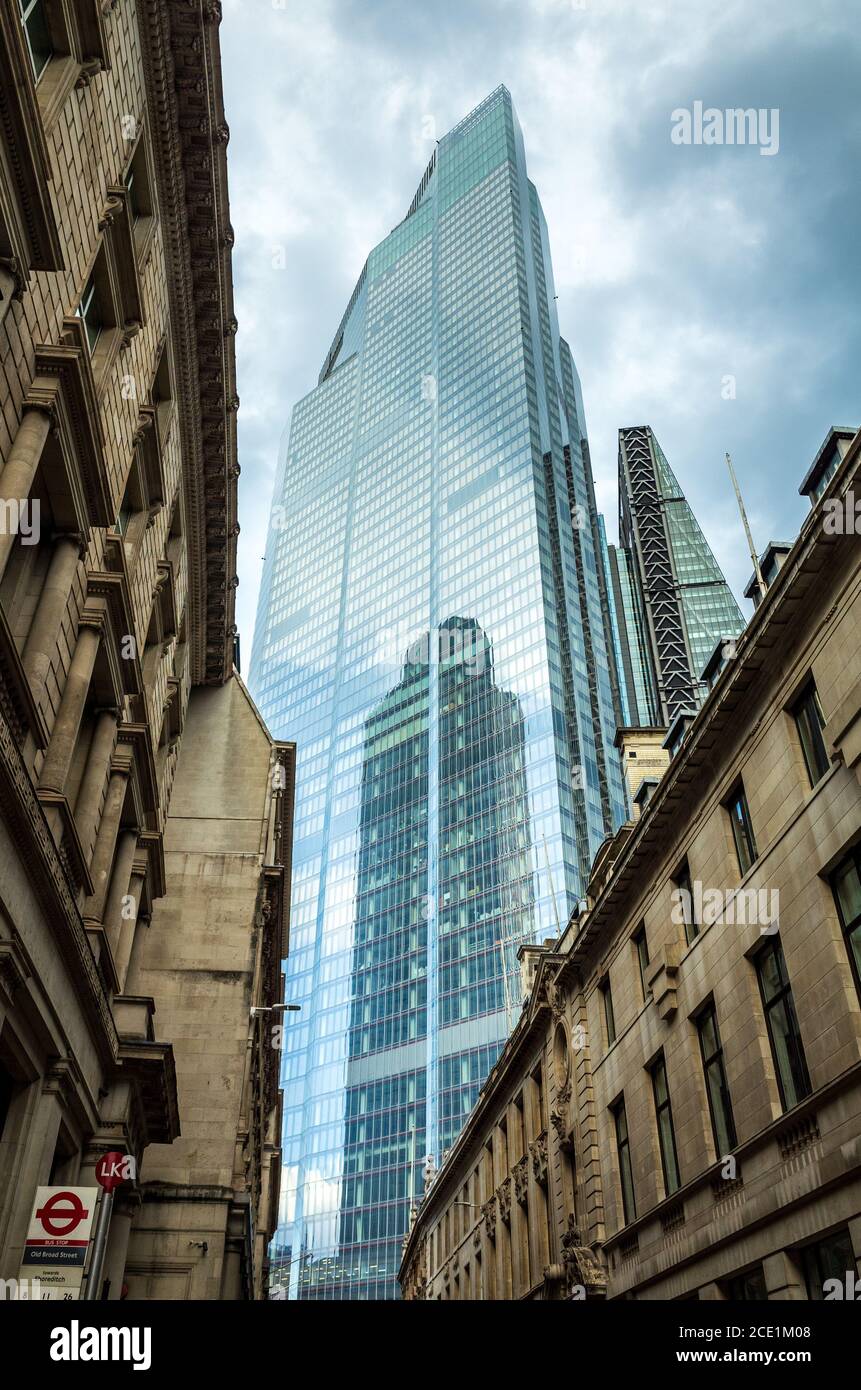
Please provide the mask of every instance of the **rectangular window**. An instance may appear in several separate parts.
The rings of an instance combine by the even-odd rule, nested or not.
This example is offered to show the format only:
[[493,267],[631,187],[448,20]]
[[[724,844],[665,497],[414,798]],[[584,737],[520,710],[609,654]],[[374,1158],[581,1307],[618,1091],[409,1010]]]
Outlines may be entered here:
[[728,1280],[724,1286],[724,1291],[728,1299],[734,1301],[765,1301],[768,1297],[762,1266],[761,1265]]
[[77,312],[84,325],[89,349],[91,356],[94,351],[103,326],[95,275],[92,274],[86,285]]
[[740,785],[726,804],[726,808],[729,815],[741,874],[745,875],[757,858],[757,851],[744,787]]
[[607,1045],[611,1046],[616,1040],[616,1029],[611,988],[608,978],[600,986],[602,997],[607,1040]]
[[19,8],[35,81],[38,82],[53,55],[54,51],[46,9],[45,0],[19,0]]
[[686,942],[689,946],[699,934],[700,924],[697,918],[692,882],[688,864],[686,859],[674,877],[675,890],[678,895],[678,900],[683,916]]
[[737,1140],[715,1008],[712,1001],[699,1015],[696,1021],[704,1070],[716,1155],[723,1158],[736,1147]]
[[136,224],[142,216],[138,196],[138,182],[134,163],[125,174],[124,183],[125,187],[129,195],[129,206],[131,211],[133,223]]
[[832,875],[832,889],[834,894],[850,960],[855,978],[856,986],[861,993],[861,848],[855,847]]
[[815,787],[828,770],[830,764],[822,732],[825,723],[815,685],[811,681],[793,707],[793,712],[811,787]]
[[636,952],[643,1000],[644,1002],[649,998],[648,976],[649,956],[645,925],[642,924],[632,938]]
[[785,1110],[792,1107],[809,1094],[811,1090],[794,1003],[781,944],[774,939],[757,955],[756,962],[761,994],[782,1105]]
[[636,1218],[636,1211],[628,1131],[624,1101],[622,1097],[611,1110],[614,1118],[624,1221],[626,1225]]
[[680,1180],[673,1125],[671,1105],[668,1090],[664,1057],[662,1053],[650,1068],[652,1080],[665,1191],[668,1197],[680,1187]]
[[848,1227],[843,1229],[803,1249],[801,1253],[809,1300],[820,1301],[825,1298],[824,1284],[828,1280],[837,1280],[846,1296],[846,1273],[850,1273],[854,1282],[856,1274],[856,1263]]

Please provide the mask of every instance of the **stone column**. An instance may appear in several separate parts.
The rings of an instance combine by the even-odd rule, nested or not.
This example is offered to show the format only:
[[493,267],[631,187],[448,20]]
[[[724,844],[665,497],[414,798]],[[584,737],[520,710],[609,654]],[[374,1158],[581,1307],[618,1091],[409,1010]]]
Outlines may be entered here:
[[85,852],[89,855],[96,832],[102,794],[108,772],[111,757],[115,744],[120,715],[120,710],[113,708],[98,711],[89,751],[75,807],[75,819],[79,836]]
[[[52,422],[50,414],[46,410],[32,408],[26,409],[11,447],[6,464],[0,476],[0,499],[17,501],[20,505],[29,498],[34,478]],[[10,531],[0,534],[0,578],[2,578],[17,535]]]
[[56,649],[62,622],[65,615],[72,587],[83,550],[83,538],[78,534],[61,534],[56,537],[49,568],[25,645],[22,662],[36,705],[41,702],[47,677]]
[[0,1250],[6,1249],[0,1268],[0,1278],[17,1277],[37,1186],[48,1184],[63,1110],[63,1092],[68,1080],[67,1064],[59,1059],[54,1066],[50,1066],[42,1079],[31,1082],[26,1100],[26,1109],[17,1138],[2,1146],[6,1152],[0,1161],[0,1175],[3,1179],[0,1189]]
[[88,918],[102,921],[108,891],[129,773],[129,769],[112,769],[103,811],[90,866],[90,871],[94,889],[93,895],[86,899],[82,914]]
[[108,1301],[120,1301],[131,1228],[134,1217],[141,1204],[139,1196],[133,1193],[126,1193],[121,1190],[115,1193],[114,1205],[112,1211],[103,1274],[103,1279],[108,1282]]
[[806,1301],[807,1296],[801,1272],[786,1250],[782,1250],[763,1259],[763,1273],[769,1300],[790,1301]]
[[116,968],[118,948],[124,928],[130,924],[133,932],[134,922],[128,923],[122,917],[123,900],[129,893],[130,883],[137,846],[138,834],[136,829],[126,829],[120,831],[117,838],[112,872],[103,915],[103,923]]
[[63,793],[72,759],[89,690],[101,638],[97,628],[85,626],[80,628],[78,638],[39,782],[40,789]]
[[134,916],[122,920],[119,939],[115,957],[115,967],[119,982],[119,990],[121,994],[125,992],[125,986],[130,974],[130,966],[137,930],[145,879],[145,875],[143,871],[133,870],[128,891],[135,903]]

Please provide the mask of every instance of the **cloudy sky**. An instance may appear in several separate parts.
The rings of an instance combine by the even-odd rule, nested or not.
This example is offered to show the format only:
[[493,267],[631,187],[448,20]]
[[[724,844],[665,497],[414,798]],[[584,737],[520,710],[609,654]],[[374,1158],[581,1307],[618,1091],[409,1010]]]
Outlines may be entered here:
[[[796,489],[830,424],[861,424],[859,169],[861,165],[861,32],[855,0],[446,0],[225,0],[221,33],[235,247],[241,457],[239,622],[247,671],[277,451],[293,404],[313,386],[365,257],[404,215],[438,138],[501,82],[510,87],[524,131],[529,172],[541,195],[550,231],[561,330],[571,344],[581,377],[599,500],[615,536],[617,429],[630,424],[651,423],[739,597],[751,569],[724,461],[725,450],[733,453],[757,543],[794,538],[805,509]],[[755,147],[673,144],[671,112],[698,102],[706,107],[779,109],[779,150],[766,157]]]

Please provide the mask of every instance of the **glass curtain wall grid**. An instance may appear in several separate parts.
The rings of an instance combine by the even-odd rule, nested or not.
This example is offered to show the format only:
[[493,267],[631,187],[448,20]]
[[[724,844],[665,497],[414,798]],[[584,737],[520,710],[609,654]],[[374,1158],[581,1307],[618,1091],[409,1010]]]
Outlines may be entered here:
[[604,545],[594,497],[580,386],[569,348],[559,335],[547,230],[537,193],[528,180],[522,137],[509,93],[501,87],[440,141],[405,218],[369,255],[314,389],[296,405],[278,471],[250,675],[252,689],[270,729],[297,741],[297,787],[288,997],[303,1006],[288,1029],[283,1053],[284,1159],[279,1232],[272,1251],[273,1281],[302,1299],[391,1298],[411,1207],[422,1192],[426,1155],[437,1164],[458,1133],[520,1010],[518,944],[557,936],[585,887],[592,858],[626,814],[622,771],[613,742],[616,723]]

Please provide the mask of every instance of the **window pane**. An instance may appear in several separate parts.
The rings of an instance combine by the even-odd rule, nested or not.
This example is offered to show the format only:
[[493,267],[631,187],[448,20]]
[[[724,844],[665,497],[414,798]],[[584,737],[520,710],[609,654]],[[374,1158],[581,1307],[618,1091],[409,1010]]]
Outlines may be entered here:
[[815,786],[829,768],[829,761],[822,734],[824,722],[815,688],[811,688],[804,696],[796,708],[795,716],[804,757],[811,786]]
[[859,872],[859,861],[854,856],[838,869],[834,879],[834,885],[844,925],[848,927],[861,915],[861,872]]
[[755,1301],[766,1300],[768,1296],[761,1266],[729,1281],[726,1289],[729,1299],[736,1301]]
[[805,1249],[802,1253],[808,1293],[811,1300],[819,1301],[824,1298],[823,1285],[827,1279],[837,1279],[845,1290],[847,1270],[855,1278],[856,1264],[848,1229],[844,1229]]
[[715,1144],[718,1156],[726,1156],[736,1146],[736,1137],[722,1059],[713,1061],[706,1070],[706,1074],[714,1131]]
[[664,1165],[665,1184],[668,1196],[679,1187],[680,1183],[675,1150],[670,1107],[665,1107],[659,1113],[659,1130],[661,1149]]
[[54,51],[45,11],[44,0],[19,0],[27,43],[36,82],[40,78]]

